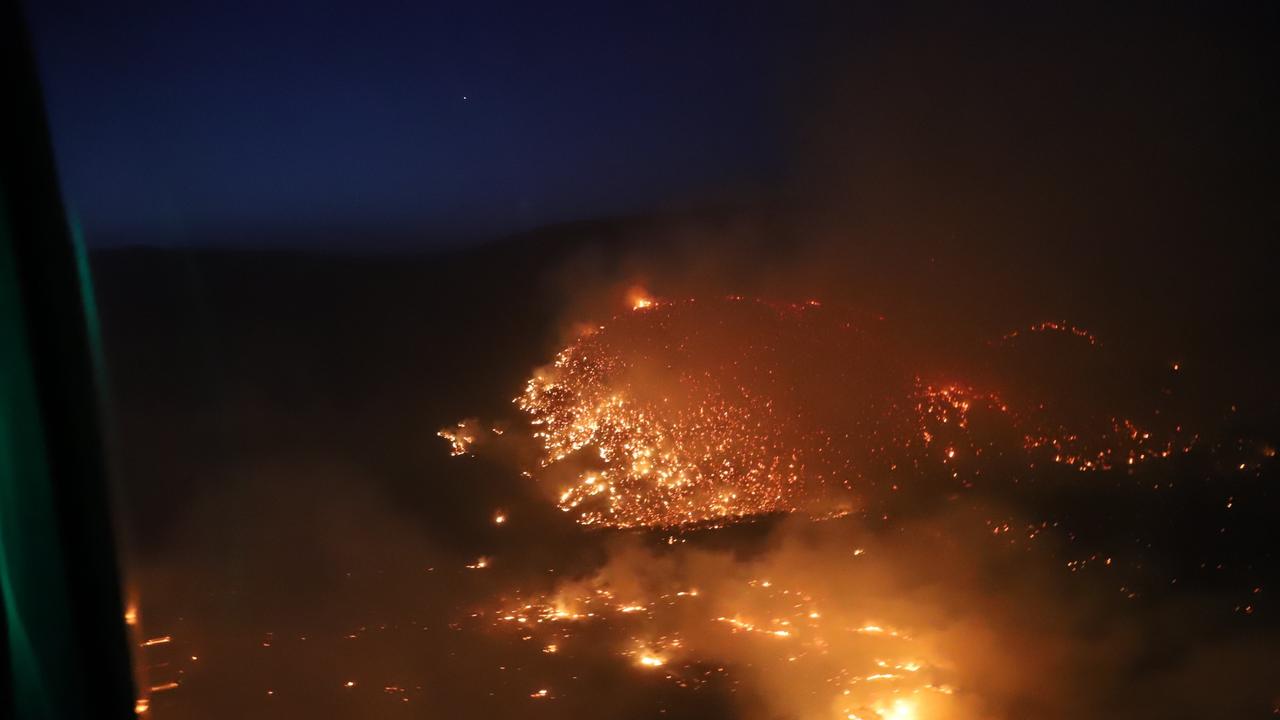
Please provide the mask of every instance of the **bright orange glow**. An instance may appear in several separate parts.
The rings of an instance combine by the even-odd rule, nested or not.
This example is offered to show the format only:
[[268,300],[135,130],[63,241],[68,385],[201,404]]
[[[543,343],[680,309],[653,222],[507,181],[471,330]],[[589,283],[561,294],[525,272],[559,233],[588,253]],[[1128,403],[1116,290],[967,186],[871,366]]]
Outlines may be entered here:
[[644,289],[638,286],[634,286],[627,292],[627,300],[628,304],[632,310],[642,310],[650,308],[655,305],[655,301],[651,295]]

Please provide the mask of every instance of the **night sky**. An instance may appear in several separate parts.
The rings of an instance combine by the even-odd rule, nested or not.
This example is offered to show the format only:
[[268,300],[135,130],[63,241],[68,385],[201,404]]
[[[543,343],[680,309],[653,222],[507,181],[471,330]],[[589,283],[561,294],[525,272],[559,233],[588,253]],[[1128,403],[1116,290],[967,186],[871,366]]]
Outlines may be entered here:
[[125,6],[54,1],[31,6],[65,193],[90,232],[186,232],[206,226],[305,228],[333,223],[418,226],[448,234],[485,234],[594,215],[642,211],[683,201],[722,201],[769,179],[777,170],[777,74],[788,48],[763,14],[727,5],[640,5],[624,11],[591,3],[536,5],[525,3],[132,3]]
[[1159,10],[1101,5],[952,7],[948,4],[750,3],[593,4],[589,3],[131,3],[121,6],[51,0],[29,7],[65,193],[92,244],[363,245],[399,234],[421,247],[502,235],[565,221],[715,207],[742,208],[781,203],[839,208],[875,231],[927,222],[942,235],[1062,235],[1064,242],[1103,237],[1102,246],[1161,237],[1167,245],[1199,247],[1207,236],[1244,247],[1270,234],[1277,180],[1275,6],[1268,3],[1160,3]]

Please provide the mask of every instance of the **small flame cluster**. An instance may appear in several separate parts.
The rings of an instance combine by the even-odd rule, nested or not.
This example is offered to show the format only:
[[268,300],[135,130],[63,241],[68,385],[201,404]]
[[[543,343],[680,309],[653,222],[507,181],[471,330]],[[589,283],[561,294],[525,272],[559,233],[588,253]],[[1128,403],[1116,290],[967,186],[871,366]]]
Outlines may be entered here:
[[[140,694],[134,701],[134,714],[141,716],[151,712],[153,699],[156,695],[180,689],[188,665],[185,660],[173,650],[174,637],[169,634],[143,638],[140,634],[140,611],[135,601],[130,601],[126,607],[123,619],[137,648],[136,655],[138,662],[135,678]],[[197,655],[190,655],[189,659],[192,664],[200,659]],[[158,673],[161,677],[151,677],[152,673]],[[152,657],[157,652],[161,657]]]
[[1081,339],[1094,346],[1101,346],[1101,340],[1089,330],[1071,324],[1065,321],[1043,321],[1022,329],[1012,331],[1001,337],[1002,342],[1009,342],[1014,341],[1024,334],[1047,333],[1056,333],[1074,336]]
[[469,426],[468,421],[459,421],[454,428],[448,428],[438,431],[437,436],[446,440],[450,445],[450,455],[456,457],[471,453],[473,443],[478,439],[475,430]]

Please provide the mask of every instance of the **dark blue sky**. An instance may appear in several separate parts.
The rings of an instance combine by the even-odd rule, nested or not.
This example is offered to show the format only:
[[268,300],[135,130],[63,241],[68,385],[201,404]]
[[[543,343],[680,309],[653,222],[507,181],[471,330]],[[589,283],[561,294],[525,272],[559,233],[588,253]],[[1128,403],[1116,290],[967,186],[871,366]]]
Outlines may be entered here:
[[29,5],[65,195],[92,242],[301,244],[439,243],[492,236],[560,221],[767,200],[840,209],[851,222],[892,234],[992,237],[1002,222],[1012,237],[1055,229],[1071,240],[1176,237],[1189,247],[1244,220],[1252,238],[1274,205],[1277,6],[1273,3],[1171,1],[1152,8],[1124,4],[807,2],[551,3],[522,2],[217,2],[32,0]]
[[738,5],[567,3],[209,2],[76,3],[42,0],[29,8],[65,194],[91,239],[137,236],[175,241],[221,228],[302,230],[333,225],[419,228],[444,236],[492,234],[563,220],[733,199],[771,182],[780,169],[780,111],[790,63],[804,34],[782,27],[782,19]]

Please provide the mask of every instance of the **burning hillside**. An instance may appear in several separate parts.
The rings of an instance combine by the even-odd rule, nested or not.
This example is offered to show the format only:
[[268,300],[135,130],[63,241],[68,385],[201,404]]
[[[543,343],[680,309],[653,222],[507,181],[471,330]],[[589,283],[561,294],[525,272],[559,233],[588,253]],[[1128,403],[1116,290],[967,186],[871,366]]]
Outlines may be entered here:
[[[517,405],[526,413],[541,450],[539,473],[558,488],[558,505],[583,524],[617,527],[670,527],[797,510],[824,517],[883,502],[886,494],[930,482],[962,488],[987,472],[1049,461],[1092,471],[1167,456],[1195,441],[1181,432],[1159,436],[1132,419],[1098,412],[1084,418],[1055,414],[1055,406],[1037,397],[1021,404],[1004,399],[1004,389],[979,389],[953,372],[926,372],[884,336],[882,321],[824,307],[817,300],[785,305],[733,297],[723,299],[639,302],[607,324],[588,329],[531,379]],[[454,437],[455,452],[464,452],[475,434],[441,431]],[[1097,343],[1086,331],[1064,325],[1066,335]],[[1047,323],[1030,329],[1042,333],[1058,327]]]

